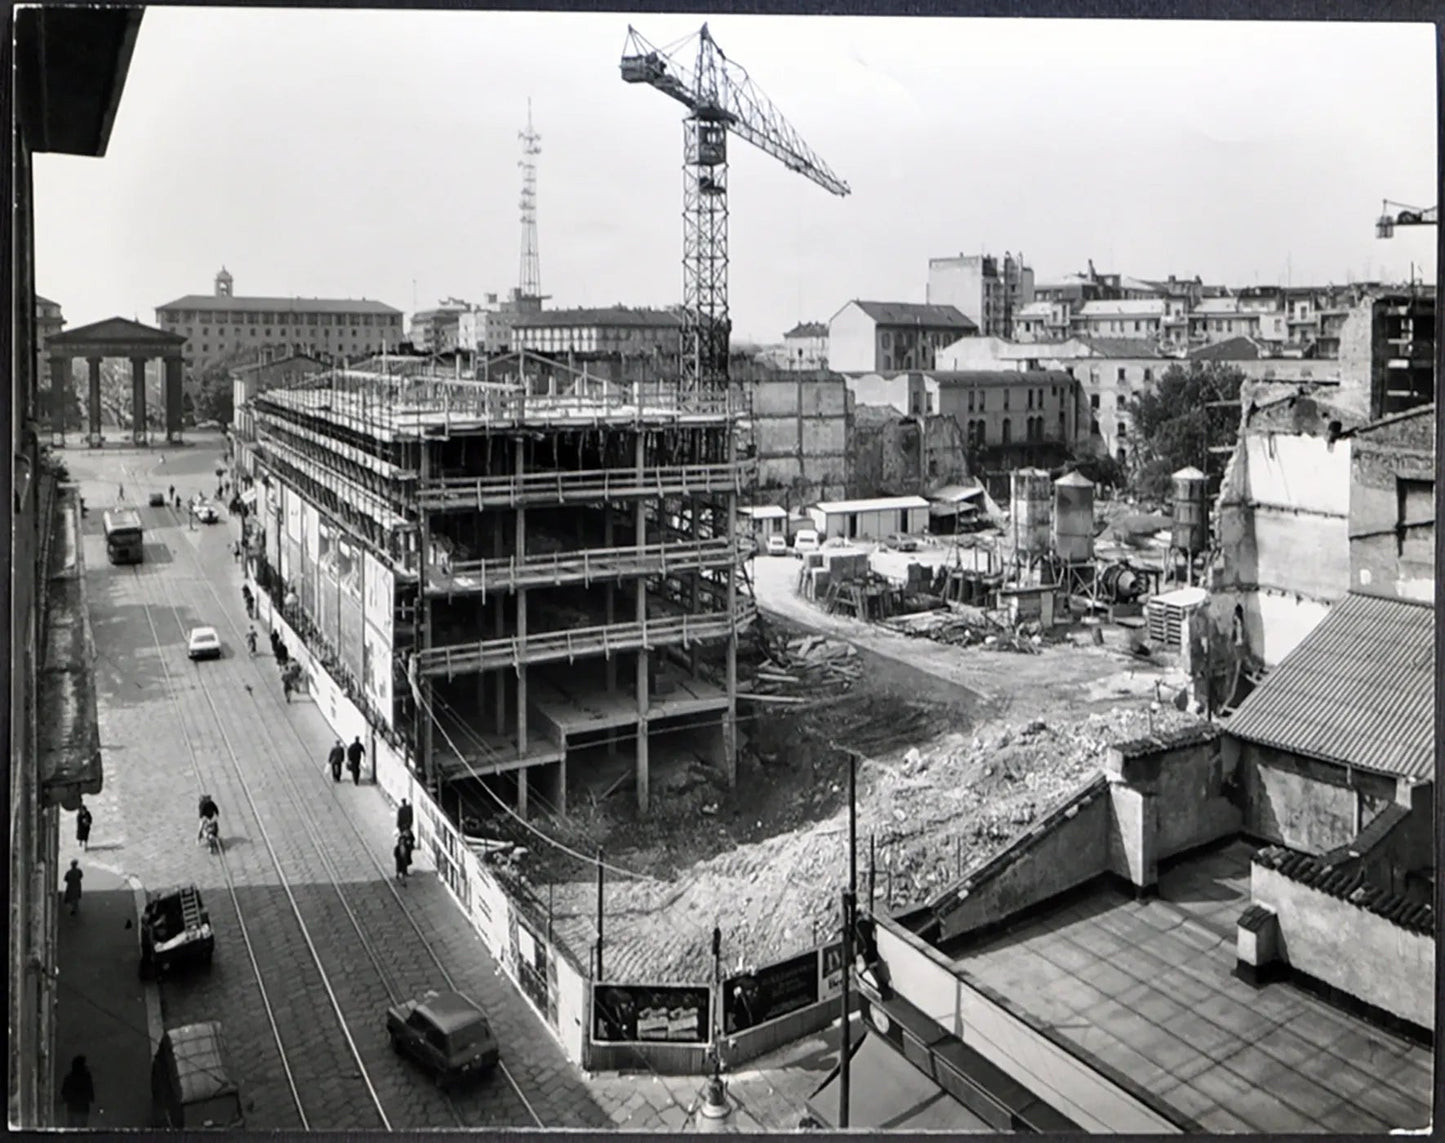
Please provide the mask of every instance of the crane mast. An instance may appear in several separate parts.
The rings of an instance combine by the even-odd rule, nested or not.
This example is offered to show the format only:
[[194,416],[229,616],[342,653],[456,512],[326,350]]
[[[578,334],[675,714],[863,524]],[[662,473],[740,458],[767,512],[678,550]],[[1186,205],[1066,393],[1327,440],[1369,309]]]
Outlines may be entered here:
[[649,84],[684,105],[689,113],[684,122],[684,282],[681,381],[685,390],[728,386],[730,329],[728,297],[728,133],[736,134],[836,195],[847,195],[850,189],[807,146],[740,66],[727,59],[703,24],[691,69],[680,62],[677,53],[656,48],[630,27],[620,67],[624,82]]

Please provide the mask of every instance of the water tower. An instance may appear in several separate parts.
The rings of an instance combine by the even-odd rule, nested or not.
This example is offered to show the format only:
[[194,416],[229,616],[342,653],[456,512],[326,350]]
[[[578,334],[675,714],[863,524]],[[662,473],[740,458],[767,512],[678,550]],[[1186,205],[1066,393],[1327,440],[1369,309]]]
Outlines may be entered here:
[[1053,549],[1057,556],[1067,564],[1086,564],[1093,560],[1094,518],[1094,483],[1076,471],[1071,471],[1053,483],[1054,502]]
[[1175,553],[1183,553],[1189,568],[1189,581],[1193,583],[1193,562],[1195,556],[1208,550],[1209,542],[1209,527],[1207,493],[1208,477],[1198,469],[1190,465],[1172,474],[1173,492],[1173,520],[1170,563],[1172,569]]
[[1026,562],[1049,553],[1051,518],[1051,480],[1048,471],[1030,467],[1013,471],[1011,475],[1011,510],[1013,523],[1016,562]]

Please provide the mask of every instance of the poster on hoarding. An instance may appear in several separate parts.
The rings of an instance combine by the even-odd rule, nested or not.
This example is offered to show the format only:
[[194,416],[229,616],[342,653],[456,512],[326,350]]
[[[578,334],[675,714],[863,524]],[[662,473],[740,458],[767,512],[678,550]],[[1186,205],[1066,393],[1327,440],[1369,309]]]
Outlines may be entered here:
[[820,991],[819,950],[815,949],[784,961],[765,966],[753,972],[728,978],[723,983],[723,1015],[725,1032],[732,1033],[755,1027],[817,1003]]
[[394,643],[394,577],[389,567],[369,552],[365,552],[363,558],[363,582],[365,620],[376,629],[389,647]]
[[393,710],[393,670],[390,648],[370,623],[363,623],[363,652],[361,678],[363,690],[388,727],[392,726]]
[[820,975],[819,1000],[835,999],[841,996],[844,960],[842,942],[838,941],[828,945],[819,950]]
[[703,1044],[710,1041],[711,988],[694,986],[654,986],[593,984],[593,1041],[597,1043],[615,1043],[670,1042],[682,1044]]
[[301,514],[302,500],[295,490],[287,488],[283,490],[283,499],[286,533],[288,537],[297,542],[301,541]]

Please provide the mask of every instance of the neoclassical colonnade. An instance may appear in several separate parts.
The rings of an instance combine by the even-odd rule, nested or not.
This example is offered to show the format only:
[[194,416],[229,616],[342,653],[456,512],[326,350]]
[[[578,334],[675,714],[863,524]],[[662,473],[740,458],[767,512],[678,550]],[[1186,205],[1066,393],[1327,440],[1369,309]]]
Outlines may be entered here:
[[164,364],[163,403],[166,442],[173,443],[181,440],[182,412],[183,336],[117,317],[51,335],[44,347],[50,362],[52,427],[53,443],[63,445],[66,406],[70,390],[72,360],[83,356],[89,364],[88,442],[92,448],[101,446],[101,362],[107,358],[124,358],[131,362],[133,394],[133,442],[147,445],[145,377],[149,360],[160,359]]

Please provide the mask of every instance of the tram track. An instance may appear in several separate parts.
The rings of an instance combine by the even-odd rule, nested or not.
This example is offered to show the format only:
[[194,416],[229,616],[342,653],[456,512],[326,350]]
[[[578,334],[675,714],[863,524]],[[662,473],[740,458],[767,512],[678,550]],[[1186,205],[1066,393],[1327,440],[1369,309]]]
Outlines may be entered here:
[[[198,672],[197,684],[231,761],[231,771],[266,843],[273,867],[287,889],[299,925],[307,926],[289,886],[297,877],[315,878],[299,850],[303,837],[324,873],[336,902],[325,907],[308,895],[308,910],[323,919],[329,947],[344,930],[365,955],[359,962],[344,946],[326,956],[308,936],[307,944],[382,1125],[391,1126],[381,1088],[386,1088],[405,1127],[486,1126],[545,1126],[503,1060],[497,1070],[502,1084],[485,1082],[451,1093],[433,1092],[413,1067],[393,1058],[381,1022],[383,1007],[439,985],[461,991],[398,887],[317,763],[308,761],[297,770],[286,764],[287,755],[304,758],[309,747],[289,719],[273,719],[262,703],[280,709],[261,664],[271,660],[235,651],[232,675],[261,681],[261,694],[246,681],[247,698],[216,696],[214,671]],[[181,544],[195,574],[177,583],[169,604],[182,640],[186,637],[181,586],[210,598],[194,614],[219,614],[215,626],[227,628],[236,637],[232,647],[245,647],[245,632],[233,605],[222,599],[193,546]],[[345,829],[324,838],[307,807],[318,804],[318,786],[327,789],[328,811],[345,822]],[[268,772],[248,777],[234,745],[238,740],[264,747],[257,754],[274,760]],[[369,927],[386,934],[398,916],[405,922],[404,947],[396,948],[367,934]],[[281,829],[285,839],[281,846],[272,843],[265,821]],[[347,1027],[345,1012],[362,1014],[355,1036]],[[365,869],[365,880],[348,882],[345,873]]]

